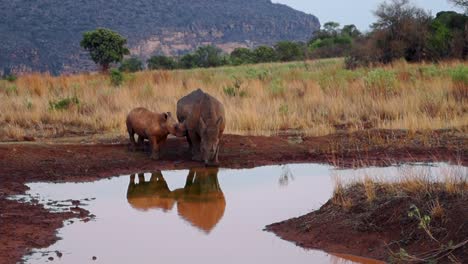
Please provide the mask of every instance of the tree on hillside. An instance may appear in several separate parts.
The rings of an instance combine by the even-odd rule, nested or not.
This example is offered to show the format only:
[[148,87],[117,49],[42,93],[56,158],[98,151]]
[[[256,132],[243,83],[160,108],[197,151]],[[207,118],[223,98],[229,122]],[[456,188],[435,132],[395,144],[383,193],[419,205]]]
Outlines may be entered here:
[[98,29],[91,31],[86,32],[83,34],[83,38],[80,44],[81,47],[90,52],[90,55],[93,61],[101,66],[103,71],[107,72],[111,63],[117,63],[122,61],[124,55],[128,55],[130,53],[127,47],[125,47],[127,40],[116,32],[108,29],[102,28],[98,28]]

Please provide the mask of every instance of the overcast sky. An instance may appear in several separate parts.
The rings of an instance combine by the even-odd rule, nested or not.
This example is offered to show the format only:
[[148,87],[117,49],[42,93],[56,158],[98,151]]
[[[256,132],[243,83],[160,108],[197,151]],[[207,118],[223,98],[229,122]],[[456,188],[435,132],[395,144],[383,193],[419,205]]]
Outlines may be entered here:
[[[375,10],[378,5],[383,0],[300,0],[271,0],[275,3],[282,3],[307,13],[312,14],[318,17],[322,26],[325,22],[334,21],[338,22],[342,25],[350,24],[354,24],[361,30],[367,30],[371,24],[375,21],[372,11]],[[412,2],[418,6],[430,11],[434,15],[438,12],[444,10],[450,10],[461,11],[456,9],[445,0],[412,0]]]

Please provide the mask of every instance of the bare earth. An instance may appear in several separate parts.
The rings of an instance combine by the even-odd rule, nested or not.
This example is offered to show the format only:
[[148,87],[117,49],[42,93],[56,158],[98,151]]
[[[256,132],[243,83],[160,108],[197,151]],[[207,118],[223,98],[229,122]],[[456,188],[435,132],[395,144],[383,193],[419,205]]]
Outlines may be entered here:
[[[28,204],[7,200],[6,196],[24,193],[27,189],[24,183],[38,181],[47,181],[51,182],[66,181],[72,182],[85,181],[138,172],[168,169],[186,169],[200,164],[191,161],[187,149],[188,145],[184,139],[172,138],[168,140],[161,161],[150,160],[145,152],[128,152],[127,139],[119,138],[111,140],[96,140],[89,138],[69,141],[74,143],[64,143],[60,141],[17,143],[0,143],[0,263],[14,263],[18,261],[33,248],[47,247],[57,241],[56,230],[63,226],[63,221],[74,217],[83,218],[89,217],[86,211],[76,209],[67,213],[51,213],[36,203]],[[364,132],[342,133],[321,137],[282,136],[262,137],[227,135],[222,139],[220,157],[221,168],[245,168],[273,164],[309,162],[327,163],[342,167],[355,167],[369,165],[387,165],[399,162],[418,162],[441,161],[468,164],[468,141],[465,134],[451,131],[441,131],[428,134],[408,133],[403,131],[372,130]],[[328,250],[343,249],[338,242],[349,238],[329,240],[327,234],[322,234],[320,247]],[[359,251],[347,249],[336,253],[353,253]],[[361,245],[362,255],[366,255]]]

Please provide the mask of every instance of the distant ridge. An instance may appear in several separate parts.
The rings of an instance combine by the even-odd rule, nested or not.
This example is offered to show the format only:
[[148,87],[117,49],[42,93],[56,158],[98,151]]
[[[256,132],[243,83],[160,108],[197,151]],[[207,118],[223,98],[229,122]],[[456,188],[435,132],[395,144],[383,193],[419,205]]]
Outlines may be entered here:
[[100,27],[106,27],[118,32],[127,38],[132,55],[145,59],[154,54],[176,55],[186,53],[201,45],[214,44],[228,52],[239,46],[252,47],[264,44],[270,45],[281,40],[305,41],[311,37],[314,32],[320,28],[320,23],[315,16],[298,11],[281,4],[274,4],[269,0],[103,0],[17,0],[2,2],[0,14],[0,75],[10,72],[48,71],[54,74],[84,71],[96,69],[94,64],[79,46],[83,32]]

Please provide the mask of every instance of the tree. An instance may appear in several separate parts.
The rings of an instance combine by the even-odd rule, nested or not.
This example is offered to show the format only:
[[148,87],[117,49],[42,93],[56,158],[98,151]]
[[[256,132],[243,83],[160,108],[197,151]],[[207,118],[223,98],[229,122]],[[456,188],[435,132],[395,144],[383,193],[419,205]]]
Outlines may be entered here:
[[448,0],[448,2],[452,3],[452,4],[461,8],[464,9],[466,15],[467,13],[468,15],[468,0]]
[[336,22],[332,21],[328,21],[330,22],[327,22],[323,25],[324,31],[330,35],[334,36],[339,34],[339,28],[340,24]]
[[262,63],[269,62],[273,62],[277,60],[277,55],[275,49],[271,48],[273,47],[265,46],[259,46],[253,51],[254,53],[254,59],[255,63]]
[[361,33],[354,24],[349,24],[351,25],[346,25],[342,27],[341,33],[342,35],[346,35],[351,37],[353,38],[357,37],[361,35]]
[[223,55],[222,50],[216,47],[211,45],[206,45],[208,46],[202,46],[197,49],[194,54],[195,55],[196,65],[199,67],[206,67],[204,68],[212,67],[216,67],[221,66],[227,64],[227,60],[226,59]]
[[254,52],[247,48],[237,48],[233,50],[230,55],[231,62],[233,65],[237,65],[254,63],[255,59],[255,57]]
[[116,32],[108,29],[102,28],[98,28],[98,29],[91,31],[86,32],[83,34],[83,38],[80,44],[81,47],[90,52],[90,55],[93,61],[101,66],[103,71],[107,72],[111,63],[117,63],[122,61],[124,55],[128,55],[129,51],[127,47],[125,47],[127,40]]
[[119,68],[120,71],[127,72],[135,72],[143,70],[143,65],[142,61],[137,58],[133,57],[132,58],[126,59],[122,62]]
[[451,11],[444,11],[438,13],[432,23],[430,28],[431,30],[431,36],[429,40],[429,44],[431,55],[439,59],[451,57],[452,58],[465,59],[468,55],[468,16]]
[[303,44],[295,42],[285,41],[280,41],[275,45],[275,49],[277,56],[279,60],[284,62],[289,61],[293,61],[302,60],[304,57],[304,51],[305,47]]
[[175,60],[173,58],[160,55],[158,56],[153,56],[149,59],[147,61],[147,65],[149,69],[154,70],[162,69],[171,70],[177,68],[177,64]]
[[180,67],[185,69],[189,69],[198,67],[197,63],[197,59],[195,55],[190,53],[188,53],[180,58]]
[[420,8],[410,5],[409,0],[392,0],[390,3],[384,2],[380,4],[378,8],[374,13],[378,20],[371,26],[374,30],[372,34],[377,48],[381,53],[381,62],[388,63],[396,59],[403,58],[409,61],[419,61],[423,59],[427,50],[427,41],[430,35],[429,28],[432,18],[427,12]]

